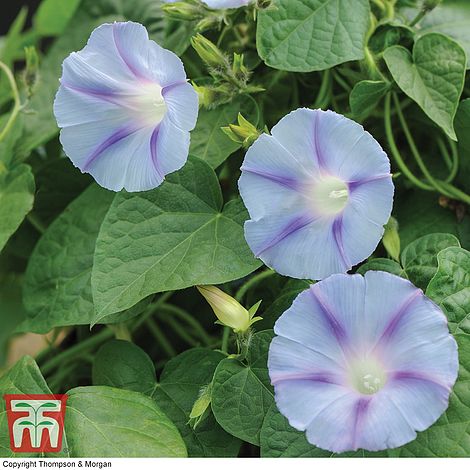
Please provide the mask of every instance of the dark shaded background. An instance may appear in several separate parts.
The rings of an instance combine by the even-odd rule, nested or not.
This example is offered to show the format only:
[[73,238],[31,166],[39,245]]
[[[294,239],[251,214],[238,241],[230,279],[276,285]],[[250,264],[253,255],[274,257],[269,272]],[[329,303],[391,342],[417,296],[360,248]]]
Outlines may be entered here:
[[31,25],[31,19],[41,0],[3,0],[0,9],[0,36],[5,34],[8,30],[11,24],[16,17],[18,13],[23,6],[27,6],[29,10],[28,13],[28,17],[27,26]]

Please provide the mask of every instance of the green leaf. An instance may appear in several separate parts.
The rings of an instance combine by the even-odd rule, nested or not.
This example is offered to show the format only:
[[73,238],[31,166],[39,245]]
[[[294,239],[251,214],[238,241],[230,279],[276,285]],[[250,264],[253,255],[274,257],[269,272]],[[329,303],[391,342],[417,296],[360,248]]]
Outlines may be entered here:
[[[406,246],[418,238],[431,233],[450,233],[457,236],[463,248],[470,249],[470,218],[466,217],[460,223],[457,219],[455,213],[440,206],[438,196],[432,197],[427,193],[422,191],[408,191],[395,198],[394,207],[397,219],[400,225],[400,236],[403,246]],[[412,205],[409,201],[413,201]]]
[[437,256],[440,251],[448,247],[453,246],[459,247],[460,243],[454,235],[448,234],[434,233],[419,238],[407,246],[403,251],[401,258],[401,263],[410,281],[418,287],[425,290],[431,279],[437,271],[438,265]]
[[148,295],[159,292],[181,289],[198,284],[218,284],[243,277],[260,267],[260,262],[255,259],[244,239],[243,224],[248,215],[239,200],[231,201],[222,210],[222,196],[215,172],[205,163],[195,158],[189,160],[183,169],[173,174],[156,190],[140,193],[119,193],[114,200],[100,230],[96,246],[92,278],[93,295],[97,311],[96,320],[129,307]]
[[67,209],[53,222],[37,244],[27,266],[24,288],[24,301],[28,314],[28,320],[24,328],[34,332],[46,332],[57,326],[89,324],[94,320],[94,310],[91,292],[91,271],[96,239],[101,223],[114,197],[114,193],[105,190],[93,184],[69,205]]
[[437,272],[431,280],[425,294],[438,304],[445,312],[449,321],[449,326],[452,333],[470,333],[470,252],[458,247],[449,247],[439,253],[437,257],[438,265]]
[[93,180],[90,175],[81,173],[79,169],[74,166],[68,158],[48,159],[42,166],[35,171],[35,175],[37,190],[34,205],[34,214],[43,224],[48,225],[63,212],[63,210],[91,184]]
[[195,429],[188,425],[192,408],[198,397],[202,388],[208,385],[212,380],[216,367],[225,356],[221,352],[200,348],[195,348],[186,351],[167,362],[161,375],[160,382],[153,395],[157,403],[178,428],[186,444],[189,457],[237,457],[241,442],[223,430],[218,424],[211,413],[201,421]]
[[130,342],[121,340],[113,340],[104,344],[98,351],[93,362],[92,379],[94,385],[105,385],[140,392],[147,395],[151,395],[155,388],[156,382],[155,366],[149,356],[140,348],[136,345]]
[[400,264],[393,260],[385,258],[375,258],[368,261],[357,269],[357,273],[364,275],[368,271],[383,271],[391,273],[401,277],[407,278],[407,276]]
[[414,29],[395,20],[390,20],[392,21],[380,22],[378,25],[368,43],[368,47],[372,53],[379,55],[387,48],[395,45],[412,46],[414,41],[415,33]]
[[68,0],[65,2],[62,0],[43,0],[40,5],[34,18],[34,26],[37,33],[43,36],[57,36],[63,33],[66,28],[68,23],[74,14],[80,4],[81,0]]
[[[0,390],[2,394],[22,394],[26,395],[37,394],[50,394],[52,393],[45,381],[35,361],[30,356],[25,356],[20,360],[8,371],[0,377]],[[0,458],[21,457],[39,457],[43,455],[38,453],[24,454],[26,453],[17,454],[13,453],[10,448],[10,439],[7,421],[7,415],[4,399],[0,400]],[[51,455],[58,457],[68,457],[67,446],[67,442],[64,435],[63,440],[62,451],[58,454],[56,453]]]
[[3,249],[6,243],[11,236],[18,228],[25,217],[32,208],[34,199],[35,186],[34,179],[30,166],[25,164],[21,164],[10,171],[6,170],[0,161],[0,251]]
[[459,169],[458,178],[462,185],[468,190],[470,190],[470,97],[460,102],[455,119],[454,125],[458,141]]
[[332,452],[323,450],[312,445],[306,439],[305,432],[298,431],[290,426],[287,419],[279,412],[274,402],[266,415],[262,426],[260,439],[261,457],[317,457],[330,457],[334,454]]
[[260,316],[264,319],[254,324],[254,328],[260,331],[273,328],[276,321],[292,304],[293,300],[303,291],[311,285],[310,281],[294,279],[289,279],[282,288],[272,303],[264,310],[261,308]]
[[274,402],[273,395],[267,368],[267,358],[269,346],[273,335],[272,329],[254,334],[252,340],[247,358],[246,364],[234,358],[228,358],[221,361],[216,370],[213,381],[212,404],[212,409],[219,424],[229,433],[241,439],[256,445],[260,445],[260,432],[266,413]]
[[358,117],[367,116],[378,104],[390,88],[390,84],[383,81],[364,80],[357,83],[350,94],[349,101],[352,113]]
[[428,117],[441,127],[451,139],[456,140],[456,136],[453,126],[453,122],[463,88],[465,74],[466,58],[465,52],[458,43],[440,33],[429,33],[419,38],[414,45],[412,54],[402,46],[393,46],[384,51],[384,59],[394,79],[400,88],[421,107]]
[[274,68],[291,71],[306,72],[324,70],[347,61],[363,59],[364,55],[365,39],[369,24],[369,2],[365,0],[277,0],[272,7],[259,12],[256,41],[259,54],[266,64]]
[[92,458],[97,457],[141,457],[185,457],[187,454],[185,445],[176,427],[158,407],[152,399],[136,392],[107,387],[80,387],[68,392],[67,410],[65,420],[65,430],[67,434],[68,444],[71,456]]
[[[393,452],[393,457],[468,457],[470,453],[470,335],[459,334],[455,337],[458,343],[460,366],[459,377],[450,397],[449,407],[436,423],[424,432],[418,433],[417,439]],[[456,248],[450,248],[444,251],[457,250]]]
[[[466,53],[468,59],[470,59],[470,5],[468,0],[444,0],[437,8],[425,15],[419,24],[419,29],[415,30],[417,35],[423,35],[430,32],[437,32],[442,33],[452,38],[462,46]],[[417,14],[417,9],[407,9],[406,12],[408,17],[412,18]],[[470,68],[470,63],[467,61],[467,68]]]
[[[231,140],[220,128],[237,121],[238,112],[240,112],[249,119],[255,115],[253,101],[248,99],[236,98],[232,102],[219,106],[214,109],[200,109],[196,127],[191,134],[191,140],[190,153],[195,156],[207,162],[212,168],[216,168],[220,165],[233,153],[241,147],[241,145]],[[253,123],[257,126],[257,121]]]

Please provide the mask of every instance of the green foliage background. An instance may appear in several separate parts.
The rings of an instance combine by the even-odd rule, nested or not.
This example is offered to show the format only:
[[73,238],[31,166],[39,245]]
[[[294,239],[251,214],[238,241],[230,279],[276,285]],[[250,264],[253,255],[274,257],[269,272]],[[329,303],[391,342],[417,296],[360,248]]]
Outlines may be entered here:
[[[361,123],[380,142],[391,158],[395,185],[394,219],[375,253],[353,271],[382,270],[410,279],[443,309],[459,345],[460,373],[447,410],[437,423],[402,448],[374,454],[360,451],[341,456],[437,457],[470,457],[470,254],[470,84],[467,72],[470,54],[470,3],[465,0],[446,0],[430,12],[428,0],[259,0],[244,9],[211,12],[196,0],[181,3],[197,8],[186,21],[164,12],[159,0],[43,0],[29,29],[25,25],[27,11],[23,9],[0,42],[0,292],[0,393],[66,393],[70,394],[62,456],[91,456],[324,457],[332,455],[307,443],[304,434],[294,430],[276,408],[265,362],[275,321],[310,282],[284,278],[261,266],[244,241],[243,224],[247,216],[236,185],[243,156],[242,140],[232,141],[221,128],[235,123],[239,112],[260,130],[271,126],[287,113],[301,106],[335,110]],[[191,155],[186,166],[152,192],[112,194],[75,169],[62,152],[52,108],[64,57],[84,46],[92,29],[105,22],[131,20],[145,24],[152,39],[182,56],[188,76],[199,89],[203,103],[196,128],[191,135]],[[214,323],[213,314],[194,288],[197,284],[218,284],[248,308],[262,298],[261,314],[246,356],[228,356],[236,351],[234,336]],[[34,359],[26,356],[10,368],[6,367],[8,347],[18,334],[51,332],[51,344]],[[224,69],[206,64],[190,40],[200,31],[222,51]],[[4,401],[0,401],[0,457],[11,456]],[[200,394],[209,399],[196,426],[190,413]]]

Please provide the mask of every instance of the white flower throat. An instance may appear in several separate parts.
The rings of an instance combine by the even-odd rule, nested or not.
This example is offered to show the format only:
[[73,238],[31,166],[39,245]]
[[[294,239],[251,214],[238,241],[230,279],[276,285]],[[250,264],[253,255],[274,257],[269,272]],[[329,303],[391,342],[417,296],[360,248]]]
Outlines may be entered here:
[[163,89],[157,83],[141,83],[134,93],[128,95],[124,99],[125,106],[137,115],[138,120],[145,126],[156,126],[162,121],[166,114],[167,110],[167,106],[162,93]]
[[368,395],[376,393],[384,386],[387,381],[387,375],[381,363],[373,358],[367,358],[365,359],[352,361],[350,366],[349,373],[350,383],[359,393]]
[[315,209],[321,213],[327,215],[334,215],[339,213],[346,207],[349,197],[349,191],[347,183],[344,182],[338,178],[331,176],[326,176],[314,183],[312,190],[312,198]]

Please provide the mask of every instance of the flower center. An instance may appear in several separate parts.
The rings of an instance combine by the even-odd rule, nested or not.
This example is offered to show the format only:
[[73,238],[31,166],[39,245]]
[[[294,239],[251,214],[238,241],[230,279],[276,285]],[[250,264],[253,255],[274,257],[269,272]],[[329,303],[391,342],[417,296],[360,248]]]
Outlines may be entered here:
[[387,381],[387,376],[381,364],[374,359],[369,358],[367,359],[353,362],[350,369],[350,379],[353,386],[359,393],[368,395],[376,393],[384,386]]
[[316,210],[325,215],[334,215],[340,213],[345,207],[348,201],[349,195],[348,185],[338,178],[331,176],[326,176],[314,184],[312,194],[314,203]]
[[167,107],[162,92],[162,87],[155,83],[144,83],[139,85],[138,93],[132,95],[127,98],[127,106],[135,112],[139,121],[143,121],[144,126],[156,126],[162,121],[167,111]]

